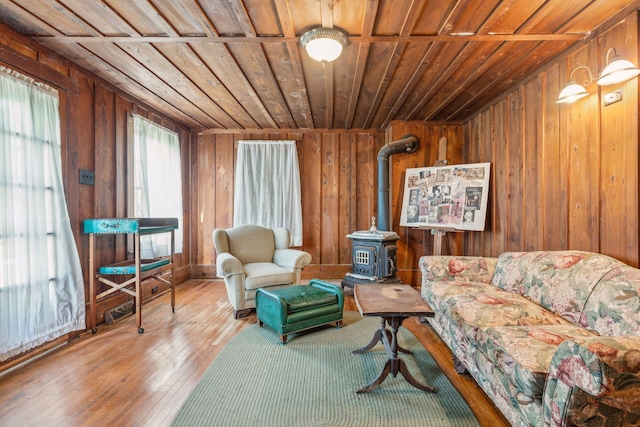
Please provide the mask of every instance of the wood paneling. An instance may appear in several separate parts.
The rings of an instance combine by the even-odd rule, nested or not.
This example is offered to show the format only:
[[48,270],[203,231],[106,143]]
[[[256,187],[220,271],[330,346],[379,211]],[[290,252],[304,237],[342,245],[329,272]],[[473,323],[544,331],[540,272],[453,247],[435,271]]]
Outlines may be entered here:
[[[639,264],[638,231],[638,105],[638,79],[633,79],[625,83],[607,88],[607,92],[620,87],[623,91],[623,101],[603,108],[600,112],[600,192],[599,196],[600,208],[600,250],[615,257],[630,261],[635,265]],[[634,63],[638,64],[638,18],[635,14],[599,38],[599,58],[603,67],[609,47],[616,47],[617,53]]]
[[[392,155],[390,159],[390,195],[392,228],[400,237],[397,243],[398,276],[406,283],[418,286],[421,279],[418,269],[418,261],[420,256],[433,253],[433,238],[429,230],[408,228],[399,226],[405,182],[405,172],[407,168],[431,166],[438,160],[439,141],[443,138],[447,138],[447,147],[446,158],[450,164],[461,164],[462,142],[462,124],[450,123],[399,122],[392,122],[387,135],[388,142],[402,139],[405,135],[414,135],[420,140],[419,150],[412,154],[401,153]],[[462,242],[460,233],[447,233],[442,244],[444,253],[458,253]]]
[[[151,1],[11,0],[0,5],[0,22],[40,42],[178,122],[197,130],[220,129],[386,129],[392,120],[463,121],[566,49],[599,32],[608,20],[640,8],[640,0],[528,0],[451,0],[447,1],[387,0],[235,0],[231,1],[155,0]],[[313,26],[340,28],[350,39],[338,60],[325,65],[311,59],[299,44],[300,35]],[[60,72],[66,66],[58,61],[47,66]],[[37,52],[23,47],[24,54],[33,57]]]
[[[215,252],[212,240],[213,229],[231,227],[233,223],[233,178],[235,174],[237,142],[244,139],[261,139],[268,140],[291,139],[296,141],[299,157],[303,222],[303,249],[312,254],[312,264],[303,271],[306,277],[341,277],[349,270],[351,255],[350,242],[346,234],[370,226],[370,218],[375,208],[375,154],[384,143],[384,133],[377,131],[328,131],[288,132],[215,133],[211,132],[199,134],[194,157],[195,180],[198,184],[198,210],[195,214],[201,231],[194,243],[193,275],[197,277],[211,277],[215,272]],[[202,212],[214,212],[203,216]]]
[[[415,135],[420,141],[420,149],[414,154],[401,153],[390,157],[390,192],[392,229],[401,236],[398,246],[399,277],[418,287],[420,279],[417,269],[418,258],[431,247],[429,231],[408,229],[398,225],[404,185],[404,172],[406,168],[432,165],[437,158],[439,138],[448,137],[447,156],[452,163],[460,163],[462,147],[462,125],[454,123],[395,122],[386,134],[379,131],[325,131],[250,133],[225,133],[207,132],[199,135],[194,156],[195,180],[198,184],[198,210],[193,219],[199,221],[200,235],[193,239],[193,277],[215,277],[215,255],[211,236],[214,229],[231,227],[233,222],[233,177],[235,173],[235,155],[238,139],[292,139],[297,141],[300,168],[303,221],[303,249],[312,255],[312,263],[302,271],[305,278],[320,277],[341,278],[351,269],[351,241],[345,236],[353,231],[370,229],[372,217],[377,217],[377,153],[385,143],[398,140],[408,134]],[[449,240],[449,247],[458,252],[462,246],[462,236],[455,233]],[[221,214],[201,215],[212,210]],[[215,165],[210,161],[215,152]]]
[[[593,82],[586,87],[591,95],[573,104],[556,105],[557,94],[567,81],[572,70],[581,64],[589,67],[594,77],[606,64],[607,50],[613,46],[622,57],[638,63],[638,18],[634,13],[598,37],[532,76],[520,86],[506,94],[472,117],[464,125],[466,142],[465,162],[485,161],[486,157],[476,146],[489,141],[492,154],[492,174],[487,229],[481,238],[492,241],[490,245],[478,243],[476,236],[465,236],[465,254],[496,256],[505,251],[577,249],[605,253],[637,267],[639,263],[638,209],[638,86],[636,78],[617,85],[599,87]],[[603,94],[621,88],[623,100],[607,107],[603,103]],[[589,79],[585,70],[577,70],[574,76],[578,82]]]

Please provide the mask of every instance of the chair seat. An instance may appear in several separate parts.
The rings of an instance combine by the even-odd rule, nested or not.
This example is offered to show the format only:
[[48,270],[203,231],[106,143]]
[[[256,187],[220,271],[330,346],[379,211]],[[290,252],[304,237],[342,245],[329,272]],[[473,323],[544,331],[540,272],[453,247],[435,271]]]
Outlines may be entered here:
[[293,284],[295,279],[294,274],[290,271],[273,263],[267,262],[259,262],[255,263],[249,263],[244,265],[245,277],[245,290],[253,290],[264,287],[291,284]]

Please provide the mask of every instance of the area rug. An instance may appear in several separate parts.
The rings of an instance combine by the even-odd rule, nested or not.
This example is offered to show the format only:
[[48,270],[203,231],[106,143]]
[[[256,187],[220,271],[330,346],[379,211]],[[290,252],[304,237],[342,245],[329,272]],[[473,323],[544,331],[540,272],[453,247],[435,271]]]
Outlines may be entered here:
[[268,328],[253,325],[239,333],[223,348],[181,408],[173,421],[172,426],[385,426],[454,426],[459,427],[479,425],[472,412],[418,340],[407,330],[400,328],[397,342],[403,347],[412,350],[412,355],[400,354],[410,371],[418,381],[438,387],[438,393],[425,392],[412,387],[399,373],[394,379],[391,375],[376,389],[367,393],[357,394],[358,389],[374,380],[383,368],[388,356],[381,343],[365,354],[352,354],[353,350],[363,347],[369,343],[380,323],[379,318],[363,318],[356,312],[345,312],[343,328],[328,326],[290,335],[286,345],[280,344],[277,335]]

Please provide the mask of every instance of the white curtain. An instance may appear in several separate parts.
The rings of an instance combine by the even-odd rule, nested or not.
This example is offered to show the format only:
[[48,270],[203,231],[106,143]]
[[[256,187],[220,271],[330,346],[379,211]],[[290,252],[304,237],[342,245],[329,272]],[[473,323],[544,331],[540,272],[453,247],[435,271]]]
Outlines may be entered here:
[[[135,114],[133,118],[134,134],[134,210],[133,217],[140,218],[177,218],[179,228],[175,232],[175,253],[181,253],[183,249],[183,225],[182,182],[180,148],[180,143],[177,133]],[[141,258],[148,259],[170,255],[170,233],[161,233],[141,237]]]
[[64,193],[61,164],[60,124],[58,95],[56,91],[8,69],[0,66],[0,198],[3,206],[0,218],[0,362],[72,331],[85,329],[85,303],[83,278],[78,253],[72,233]]
[[255,224],[270,228],[279,227],[285,227],[290,231],[291,241],[291,246],[302,246],[302,215],[298,159],[295,141],[254,141],[239,141],[235,179],[234,210],[234,226],[245,224]]

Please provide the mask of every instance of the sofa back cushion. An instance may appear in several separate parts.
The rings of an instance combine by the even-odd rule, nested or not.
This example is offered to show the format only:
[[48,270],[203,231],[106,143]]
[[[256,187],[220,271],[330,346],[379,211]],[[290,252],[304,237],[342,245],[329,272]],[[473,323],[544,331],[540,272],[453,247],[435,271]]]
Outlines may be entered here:
[[603,276],[587,300],[580,319],[580,325],[601,335],[606,336],[631,335],[640,336],[640,270],[629,266],[611,269],[607,274]]
[[625,266],[622,262],[613,258],[600,254],[582,251],[540,251],[524,253],[507,253],[500,256],[493,281],[494,285],[512,292],[516,292],[573,323],[578,324],[586,302],[592,291],[601,278],[613,269]]
[[499,255],[494,275],[491,283],[495,286],[510,292],[518,293],[524,296],[524,290],[523,285],[525,278],[525,273],[533,260],[538,256],[539,252],[506,252]]
[[423,282],[444,281],[473,282],[491,283],[497,261],[498,258],[466,256],[425,256],[420,258],[419,263],[419,267],[422,273]]

